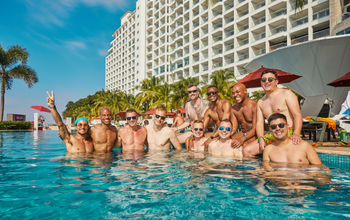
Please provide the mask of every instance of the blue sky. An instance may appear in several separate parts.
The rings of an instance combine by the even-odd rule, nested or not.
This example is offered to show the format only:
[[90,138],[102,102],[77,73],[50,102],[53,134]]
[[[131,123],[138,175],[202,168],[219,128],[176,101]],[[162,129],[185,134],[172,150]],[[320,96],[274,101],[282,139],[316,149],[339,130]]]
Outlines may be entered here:
[[[0,9],[0,43],[5,50],[9,46],[17,44],[27,49],[30,55],[28,63],[37,73],[39,82],[29,89],[23,81],[15,80],[12,89],[5,92],[5,109],[4,120],[7,113],[27,114],[27,120],[32,120],[34,111],[30,109],[30,105],[39,105],[46,106],[46,91],[51,90],[55,91],[56,105],[60,113],[64,110],[67,101],[75,101],[104,88],[104,65],[106,52],[112,39],[112,34],[120,25],[120,18],[126,11],[135,9],[136,0],[11,0],[2,2]],[[52,122],[51,115],[43,113],[48,122]]]

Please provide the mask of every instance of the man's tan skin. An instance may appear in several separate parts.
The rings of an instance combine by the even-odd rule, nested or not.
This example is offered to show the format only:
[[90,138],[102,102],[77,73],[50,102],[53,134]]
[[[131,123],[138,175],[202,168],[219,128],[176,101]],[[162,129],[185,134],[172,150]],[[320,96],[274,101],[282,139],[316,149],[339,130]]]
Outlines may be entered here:
[[193,122],[192,127],[191,125],[193,135],[191,137],[187,138],[185,144],[188,151],[200,152],[204,152],[205,148],[205,144],[204,144],[207,139],[208,138],[204,137],[204,126],[203,121],[197,120]]
[[232,107],[232,111],[241,127],[241,131],[237,133],[232,136],[233,147],[238,147],[243,146],[243,148],[249,143],[256,139],[255,133],[256,127],[256,108],[257,102],[247,97],[247,90],[244,84],[239,83],[232,86],[232,93],[235,100],[237,104]]
[[269,121],[269,127],[271,132],[276,140],[266,147],[263,154],[263,162],[283,163],[302,164],[321,165],[321,162],[316,152],[313,148],[308,142],[301,140],[297,147],[292,142],[291,138],[288,135],[288,127],[286,117],[282,114],[277,113],[270,116]]
[[263,140],[262,136],[264,136],[264,120],[274,113],[279,113],[284,114],[287,118],[288,127],[290,127],[294,129],[293,135],[289,136],[295,146],[301,142],[300,134],[302,127],[302,117],[298,100],[295,94],[291,91],[287,89],[282,89],[277,87],[278,83],[277,74],[272,70],[266,70],[262,72],[261,79],[261,85],[265,92],[265,96],[258,101],[257,108],[256,134],[261,141],[257,142],[258,141],[253,142],[245,147],[244,151],[244,155],[248,157],[257,155],[262,153],[266,145],[265,141]]
[[147,136],[147,132],[146,128],[137,124],[138,116],[137,112],[133,109],[128,109],[126,112],[127,125],[119,129],[118,134],[118,142],[117,147],[122,147],[122,150],[123,154],[126,153],[144,153],[145,151],[145,143]]
[[48,91],[47,93],[48,97],[47,98],[47,103],[51,110],[51,112],[52,116],[56,123],[59,129],[59,135],[60,137],[64,142],[66,146],[67,152],[72,153],[78,153],[84,152],[89,153],[93,152],[94,149],[92,140],[88,132],[89,128],[89,126],[87,122],[83,120],[77,121],[76,125],[75,127],[77,132],[75,137],[70,133],[65,125],[62,120],[55,106],[55,103],[54,94],[52,90],[51,95]]
[[[198,87],[195,85],[189,85],[187,89],[190,101],[186,103],[185,108],[186,115],[185,118],[185,122],[182,124],[176,127],[176,131],[183,130],[189,127],[193,121],[198,120],[204,120],[204,115],[207,110],[209,107],[209,103],[207,100],[201,99],[199,96],[199,92],[200,94]],[[186,132],[182,134],[180,134],[177,136],[181,144],[184,143],[187,138],[192,135],[192,132]]]
[[233,133],[232,125],[231,121],[226,119],[226,120],[220,122],[218,129],[219,137],[217,140],[214,140],[208,144],[207,150],[209,154],[210,155],[216,157],[232,158],[237,159],[242,159],[243,155],[242,154],[241,148],[231,148],[232,142],[231,136]]
[[169,127],[164,125],[164,121],[166,117],[166,113],[167,111],[162,107],[157,107],[153,116],[154,123],[146,126],[147,132],[147,136],[148,148],[150,151],[157,150],[169,150],[171,149],[170,144],[172,144],[176,150],[181,150],[182,148],[179,142],[173,129],[169,128]]
[[[227,120],[231,120],[233,127],[233,134],[236,130],[238,125],[237,124],[237,120],[235,116],[232,111],[232,107],[229,101],[225,100],[219,98],[219,92],[216,86],[209,86],[207,90],[207,94],[210,102],[210,106],[208,110],[206,112],[204,118],[204,128],[207,129],[210,121],[214,121],[217,126],[218,127],[219,127],[220,121]],[[216,137],[218,136],[218,132],[217,130],[213,136]]]
[[103,153],[112,152],[112,149],[116,147],[117,143],[117,131],[116,127],[111,124],[112,117],[110,109],[106,107],[104,107],[100,109],[100,116],[101,124],[98,124],[92,127],[91,126],[90,132],[91,130],[91,136],[93,140],[95,152],[99,153]]
[[174,128],[175,126],[175,128],[182,125],[185,121],[185,120],[182,116],[181,110],[180,112],[179,109],[176,113],[176,118],[175,116],[174,122],[171,127]]

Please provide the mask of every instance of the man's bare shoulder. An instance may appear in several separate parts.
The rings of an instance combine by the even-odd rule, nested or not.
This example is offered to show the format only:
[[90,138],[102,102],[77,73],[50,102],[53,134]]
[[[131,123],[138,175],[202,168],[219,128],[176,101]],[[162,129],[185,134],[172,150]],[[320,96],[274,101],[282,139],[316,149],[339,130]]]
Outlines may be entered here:
[[256,105],[257,103],[257,101],[249,98],[247,98],[248,103],[247,101],[247,103],[250,105]]

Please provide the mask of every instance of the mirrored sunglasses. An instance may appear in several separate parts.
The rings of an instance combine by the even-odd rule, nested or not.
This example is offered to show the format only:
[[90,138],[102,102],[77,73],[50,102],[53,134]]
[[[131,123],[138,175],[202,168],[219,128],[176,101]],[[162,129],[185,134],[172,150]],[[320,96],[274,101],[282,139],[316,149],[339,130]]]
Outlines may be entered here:
[[134,119],[135,121],[136,117],[137,116],[134,116],[130,117],[126,117],[127,121],[128,120]]
[[219,129],[221,131],[225,129],[226,131],[230,132],[231,130],[231,128],[229,127],[220,126]]

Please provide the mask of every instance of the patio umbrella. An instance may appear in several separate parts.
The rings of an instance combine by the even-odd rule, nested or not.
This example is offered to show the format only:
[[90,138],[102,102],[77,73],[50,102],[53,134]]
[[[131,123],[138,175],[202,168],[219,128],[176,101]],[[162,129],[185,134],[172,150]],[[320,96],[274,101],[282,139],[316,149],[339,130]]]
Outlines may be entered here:
[[350,85],[350,72],[347,73],[343,76],[335,80],[330,83],[327,84],[334,87],[349,87]]
[[185,114],[185,107],[183,107],[177,110],[179,111],[183,114]]
[[301,76],[287,72],[281,71],[283,70],[269,68],[263,67],[262,67],[250,73],[238,82],[238,83],[242,83],[248,88],[260,87],[261,86],[260,82],[261,76],[261,74],[264,70],[269,69],[276,71],[278,78],[279,84],[288,83],[292,81],[301,77]]
[[31,108],[39,111],[51,113],[51,110],[45,107],[41,106],[31,106]]

